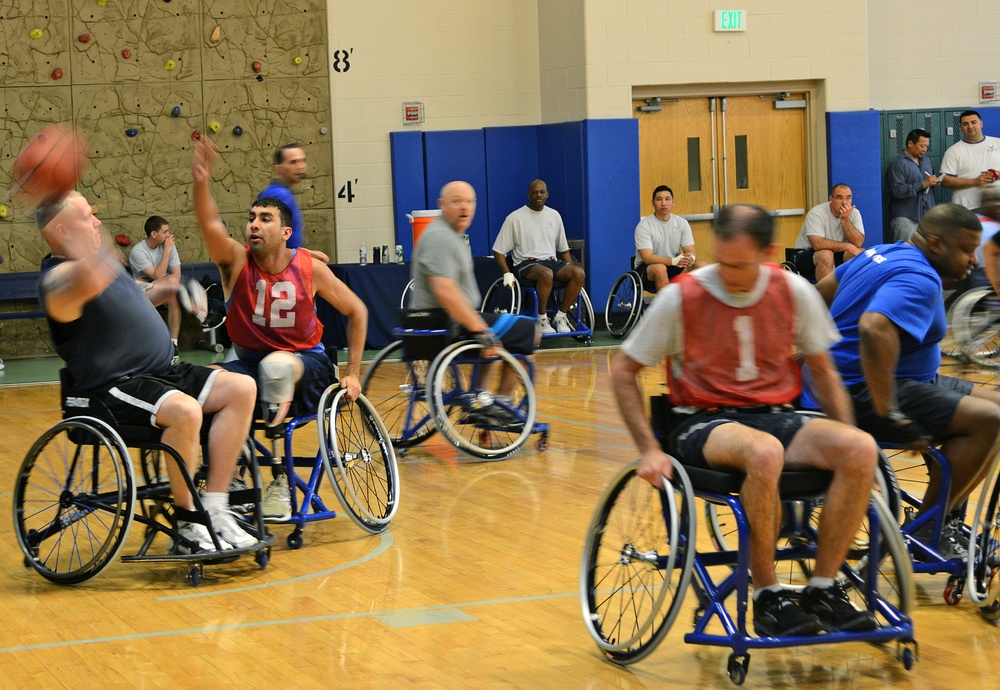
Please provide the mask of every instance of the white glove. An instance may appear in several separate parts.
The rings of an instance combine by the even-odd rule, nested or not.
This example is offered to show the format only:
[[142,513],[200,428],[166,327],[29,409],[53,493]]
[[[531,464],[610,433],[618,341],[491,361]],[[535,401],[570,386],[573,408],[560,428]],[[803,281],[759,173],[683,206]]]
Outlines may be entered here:
[[185,283],[182,283],[177,294],[178,300],[183,308],[195,316],[199,322],[203,322],[207,316],[208,308],[208,301],[207,294],[203,286],[199,282],[192,278]]
[[683,255],[677,255],[679,256],[674,256],[671,261],[673,266],[678,266],[683,258]]
[[502,278],[504,287],[513,287],[517,282],[513,273],[511,272],[504,273]]

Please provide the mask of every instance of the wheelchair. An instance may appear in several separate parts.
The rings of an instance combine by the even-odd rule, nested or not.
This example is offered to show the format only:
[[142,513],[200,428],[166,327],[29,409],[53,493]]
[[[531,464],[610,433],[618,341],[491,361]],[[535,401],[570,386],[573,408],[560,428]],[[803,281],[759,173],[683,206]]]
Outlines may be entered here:
[[[502,350],[494,357],[483,358],[480,344],[470,340],[452,342],[451,331],[435,322],[426,322],[423,327],[395,329],[400,338],[377,353],[365,371],[361,383],[363,392],[381,413],[393,445],[403,451],[420,444],[438,431],[455,449],[476,459],[490,461],[508,458],[519,450],[533,433],[539,434],[538,449],[545,450],[548,442],[548,424],[536,422],[537,406],[533,384],[534,366],[529,358]],[[489,386],[495,362],[510,370],[515,381],[512,396],[498,397]]]
[[[588,631],[608,660],[624,666],[642,660],[658,646],[680,614],[688,587],[695,593],[694,630],[683,637],[687,643],[731,648],[726,671],[733,684],[742,685],[749,669],[750,650],[844,642],[898,643],[898,656],[906,670],[912,667],[917,646],[908,612],[915,599],[911,564],[896,521],[879,492],[874,491],[864,520],[837,578],[856,605],[875,613],[879,626],[864,632],[832,632],[811,636],[754,637],[747,633],[747,618],[750,611],[749,526],[738,495],[742,481],[741,474],[683,466],[673,458],[674,481],[657,490],[636,474],[637,461],[622,469],[603,493],[587,532],[580,574],[581,609]],[[818,471],[784,472],[779,489],[783,504],[783,518],[776,558],[780,581],[793,596],[801,592],[813,570],[817,545],[817,526],[830,473]],[[733,519],[732,547],[697,550],[695,497],[724,509]]]
[[633,257],[630,270],[618,278],[614,284],[607,300],[605,312],[605,323],[610,334],[617,339],[624,338],[638,322],[643,310],[648,302],[656,292],[655,285],[647,278],[635,270]]
[[[372,404],[364,395],[353,401],[348,400],[345,389],[333,384],[322,394],[315,413],[301,414],[298,405],[293,403],[288,417],[277,425],[268,428],[260,418],[254,421],[252,432],[254,449],[265,465],[280,464],[288,480],[292,512],[288,520],[268,520],[268,524],[284,524],[294,526],[285,543],[292,550],[303,546],[303,532],[308,523],[337,517],[337,512],[327,507],[319,493],[323,477],[327,479],[348,517],[365,532],[376,534],[384,532],[397,512],[400,498],[400,484],[395,452],[385,425]],[[294,431],[315,421],[319,448],[315,455],[297,454],[293,445]],[[271,444],[269,449],[258,437],[261,432]],[[296,468],[308,468],[308,476],[299,473]]]
[[[523,309],[529,315],[537,316],[541,313],[534,281],[522,281],[515,277],[515,284],[511,286],[504,286],[502,278],[497,279],[488,289],[482,303],[481,312],[500,313],[521,314]],[[571,337],[588,345],[592,344],[595,320],[592,304],[585,288],[581,287],[578,297],[567,313],[568,318],[572,331],[563,333],[542,333],[542,339],[558,337]],[[545,313],[552,317],[556,313],[566,285],[564,281],[554,281],[548,305],[545,305]]]
[[[85,390],[75,386],[64,368],[60,373],[63,419],[44,433],[29,450],[17,474],[13,497],[15,533],[26,563],[50,582],[66,585],[80,584],[98,575],[120,556],[128,541],[135,522],[144,529],[136,553],[120,557],[123,562],[176,562],[187,566],[187,579],[196,586],[202,578],[204,565],[235,561],[242,555],[251,553],[260,569],[266,568],[275,537],[268,532],[262,518],[260,473],[252,448],[238,460],[238,471],[245,488],[230,493],[230,505],[243,517],[242,527],[258,541],[250,547],[223,551],[219,538],[214,532],[198,493],[206,478],[204,466],[193,477],[176,451],[160,441],[160,429],[119,425],[105,405]],[[165,466],[176,462],[195,502],[194,512],[174,506]],[[182,537],[177,530],[179,518],[208,526],[216,551],[206,553]],[[160,534],[171,541],[166,548],[152,549]],[[139,450],[139,478],[129,449]],[[207,458],[207,439],[203,433],[202,454]],[[204,429],[211,423],[206,417]]]
[[989,285],[981,287],[974,287],[954,297],[947,310],[947,320],[949,331],[947,342],[942,344],[943,353],[952,356],[961,361],[983,367],[995,368],[1000,366],[1000,299]]

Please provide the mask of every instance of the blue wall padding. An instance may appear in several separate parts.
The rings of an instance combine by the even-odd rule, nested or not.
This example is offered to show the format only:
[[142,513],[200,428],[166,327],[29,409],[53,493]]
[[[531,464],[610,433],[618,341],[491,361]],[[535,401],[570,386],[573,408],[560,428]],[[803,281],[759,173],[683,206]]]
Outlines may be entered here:
[[425,208],[432,209],[437,208],[437,199],[443,185],[455,180],[465,180],[477,191],[477,210],[472,224],[466,232],[470,239],[473,256],[485,256],[491,254],[487,220],[489,216],[489,203],[487,187],[486,152],[484,133],[482,129],[470,130],[424,132],[424,157],[426,185]]
[[485,137],[487,177],[487,189],[477,191],[481,197],[488,196],[488,222],[489,244],[491,248],[507,215],[527,202],[527,194],[529,183],[539,177],[538,162],[538,125],[505,127],[490,127],[484,129]]
[[538,127],[538,156],[539,178],[545,181],[549,192],[549,198],[547,204],[559,212],[563,219],[567,238],[586,239],[586,221],[584,205],[584,166],[581,121],[542,125]]
[[830,185],[840,182],[848,183],[852,188],[854,204],[861,212],[865,228],[865,247],[881,243],[888,233],[884,231],[883,212],[883,177],[880,156],[880,115],[878,111],[833,112],[827,113],[828,181]]
[[981,114],[983,123],[983,133],[986,135],[1000,138],[1000,108],[994,107],[974,107],[970,109],[976,110]]
[[396,243],[403,246],[405,259],[409,261],[412,256],[412,228],[405,214],[425,208],[425,188],[423,142],[422,132],[414,130],[390,133],[392,186],[392,193],[394,213],[393,219]]
[[586,201],[586,220],[587,288],[596,312],[604,312],[606,299],[616,279],[629,268],[629,257],[634,253],[634,229],[640,213],[640,187],[638,119],[592,119],[584,122],[585,172],[583,190]]

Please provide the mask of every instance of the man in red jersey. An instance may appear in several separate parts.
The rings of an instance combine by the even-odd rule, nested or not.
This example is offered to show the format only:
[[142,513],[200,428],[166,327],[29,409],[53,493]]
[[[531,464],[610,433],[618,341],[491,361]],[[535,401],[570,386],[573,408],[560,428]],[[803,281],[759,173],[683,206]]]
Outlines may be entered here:
[[[255,376],[267,424],[274,425],[283,420],[294,396],[305,409],[314,410],[324,389],[338,380],[336,370],[326,353],[321,339],[323,328],[315,312],[316,293],[346,317],[348,324],[348,352],[347,373],[339,380],[351,401],[360,394],[360,365],[367,331],[367,307],[324,263],[306,251],[286,247],[292,231],[291,211],[282,201],[271,198],[256,199],[250,208],[246,229],[246,246],[229,236],[209,187],[217,150],[210,140],[196,141],[193,167],[195,211],[210,258],[219,267],[227,310],[227,329],[233,343],[236,358],[221,365],[225,369]],[[277,472],[264,500],[264,518],[277,521],[286,520],[292,515],[286,476]]]
[[[754,628],[759,635],[803,635],[825,630],[866,630],[877,625],[872,613],[855,609],[835,580],[866,510],[877,463],[877,446],[870,436],[853,427],[851,402],[827,351],[840,337],[817,291],[801,277],[765,264],[773,259],[773,219],[760,207],[740,204],[723,208],[714,226],[714,251],[717,263],[692,272],[688,277],[661,290],[612,363],[612,381],[620,410],[642,454],[637,474],[658,486],[673,470],[646,417],[637,378],[642,369],[667,359],[673,417],[665,447],[685,464],[744,473],[741,498],[750,526],[750,566],[754,589]],[[824,469],[833,473],[821,515],[816,566],[798,604],[779,585],[773,560],[781,514],[778,484],[780,473],[785,469]],[[802,390],[796,352],[808,363],[827,419],[802,416],[790,407]]]

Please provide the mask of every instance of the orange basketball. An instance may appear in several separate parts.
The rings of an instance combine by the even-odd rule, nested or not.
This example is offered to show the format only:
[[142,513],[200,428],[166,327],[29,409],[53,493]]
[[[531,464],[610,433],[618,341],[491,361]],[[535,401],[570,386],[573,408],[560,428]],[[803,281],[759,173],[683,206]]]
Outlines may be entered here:
[[54,124],[46,127],[27,143],[16,158],[13,168],[14,193],[28,201],[36,203],[63,196],[75,188],[81,179],[88,164],[88,149],[86,139],[71,126],[62,124]]

